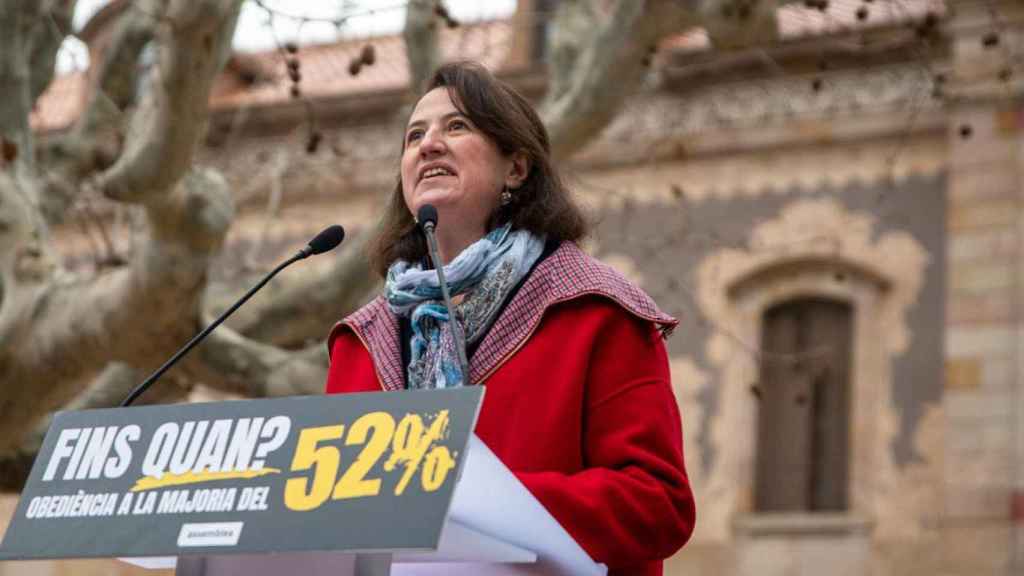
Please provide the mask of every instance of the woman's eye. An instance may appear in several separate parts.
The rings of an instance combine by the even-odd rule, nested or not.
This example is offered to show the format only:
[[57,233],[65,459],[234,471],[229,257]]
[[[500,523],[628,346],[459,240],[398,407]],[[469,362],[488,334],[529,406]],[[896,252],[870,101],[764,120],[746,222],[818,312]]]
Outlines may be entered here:
[[408,143],[414,142],[422,137],[422,130],[412,130],[407,134],[406,141]]
[[456,119],[449,122],[449,129],[451,130],[468,128],[468,124],[462,120]]

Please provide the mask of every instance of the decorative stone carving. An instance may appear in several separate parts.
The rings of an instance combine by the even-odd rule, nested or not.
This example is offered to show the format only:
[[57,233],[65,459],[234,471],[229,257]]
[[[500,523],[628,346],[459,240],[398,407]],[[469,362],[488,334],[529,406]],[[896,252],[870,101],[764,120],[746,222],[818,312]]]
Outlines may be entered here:
[[[925,461],[900,468],[893,461],[891,442],[899,432],[898,415],[893,396],[892,359],[905,352],[912,338],[905,315],[918,296],[929,256],[918,242],[906,232],[892,232],[875,238],[875,216],[849,212],[836,199],[798,200],[790,203],[775,220],[760,223],[751,232],[746,247],[721,249],[709,254],[698,267],[698,301],[704,318],[712,319],[717,331],[705,346],[713,385],[719,387],[718,413],[712,416],[711,443],[719,456],[712,470],[701,471],[705,477],[702,492],[710,496],[702,513],[702,529],[708,539],[730,540],[732,519],[752,510],[758,402],[748,389],[758,378],[757,350],[763,312],[772,305],[797,297],[819,295],[852,303],[854,310],[853,368],[851,384],[850,511],[876,523],[875,538],[916,538],[926,529],[927,519],[940,507],[941,447],[935,436],[941,429],[941,413],[930,412],[916,432],[915,446]],[[844,271],[840,281],[835,273],[837,265]],[[763,274],[774,267],[786,273]]]
[[[818,76],[788,76],[704,86],[684,93],[660,92],[631,99],[623,111],[604,133],[604,139],[619,140],[630,134],[640,134],[646,139],[682,135],[729,128],[776,125],[794,120],[827,119],[831,120],[871,112],[935,109],[942,105],[931,96],[935,83],[929,70],[922,65],[897,65],[849,72],[836,72]],[[814,77],[822,80],[821,90],[815,91],[812,85]]]

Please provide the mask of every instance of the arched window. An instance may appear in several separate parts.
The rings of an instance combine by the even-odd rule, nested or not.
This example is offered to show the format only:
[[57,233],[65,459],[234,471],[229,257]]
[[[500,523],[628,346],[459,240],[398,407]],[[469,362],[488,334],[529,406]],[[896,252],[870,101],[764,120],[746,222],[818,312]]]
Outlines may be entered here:
[[849,478],[852,330],[853,311],[849,304],[829,299],[808,297],[790,300],[764,310],[761,326],[760,383],[761,398],[758,411],[755,482],[755,510],[759,512],[793,512],[844,511],[848,509]]
[[[783,209],[777,218],[756,225],[745,248],[725,247],[703,258],[698,268],[698,301],[706,318],[713,319],[716,329],[704,347],[718,393],[717,410],[710,431],[715,463],[704,480],[721,507],[706,507],[703,527],[724,539],[736,534],[743,538],[835,537],[838,531],[864,538],[876,525],[891,529],[899,523],[893,504],[901,498],[889,483],[902,475],[893,458],[892,443],[900,427],[893,364],[912,341],[906,315],[917,300],[929,257],[925,250],[908,232],[875,233],[872,215],[847,211],[837,200],[798,200]],[[812,354],[820,349],[829,351],[827,362]],[[796,382],[802,382],[803,394],[798,393]],[[884,492],[886,507],[878,506]],[[789,358],[790,364],[771,361]]]

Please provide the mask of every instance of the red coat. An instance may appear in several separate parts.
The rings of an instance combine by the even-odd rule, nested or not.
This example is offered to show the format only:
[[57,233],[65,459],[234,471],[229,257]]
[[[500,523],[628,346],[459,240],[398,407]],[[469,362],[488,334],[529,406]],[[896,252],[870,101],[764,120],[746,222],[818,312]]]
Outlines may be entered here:
[[[572,243],[565,243],[535,269],[481,343],[471,361],[471,382],[488,386],[475,432],[594,559],[609,566],[611,574],[662,574],[662,561],[685,544],[694,527],[695,508],[683,461],[680,417],[671,388],[667,354],[662,337],[676,322],[661,313],[644,293],[606,266],[589,258]],[[327,384],[327,393],[402,389],[404,385],[397,321],[380,297],[336,326],[329,338],[331,361]]]

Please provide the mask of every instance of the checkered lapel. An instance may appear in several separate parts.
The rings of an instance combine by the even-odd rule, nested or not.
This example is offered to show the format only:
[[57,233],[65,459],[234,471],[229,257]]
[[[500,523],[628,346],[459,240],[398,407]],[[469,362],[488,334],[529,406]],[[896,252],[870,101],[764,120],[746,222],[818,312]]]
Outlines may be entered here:
[[[662,312],[648,295],[612,268],[588,256],[572,242],[563,242],[552,254],[538,265],[484,337],[472,358],[470,368],[471,382],[479,383],[501,366],[519,348],[538,326],[545,311],[552,305],[586,295],[594,294],[608,297],[633,314],[656,325],[666,338],[679,322]],[[398,318],[389,309],[383,297],[378,297],[336,325],[329,341],[338,330],[349,327],[368,347],[382,385],[387,391],[404,389],[405,369],[402,365]]]

